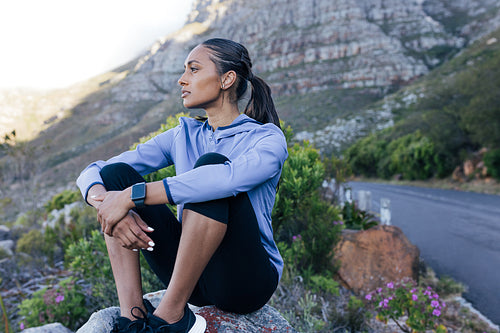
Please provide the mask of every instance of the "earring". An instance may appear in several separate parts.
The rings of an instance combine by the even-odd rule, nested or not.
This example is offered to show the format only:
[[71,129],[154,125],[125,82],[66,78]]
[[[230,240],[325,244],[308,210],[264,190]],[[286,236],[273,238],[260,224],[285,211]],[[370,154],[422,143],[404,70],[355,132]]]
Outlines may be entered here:
[[222,82],[221,88],[224,89],[225,87],[225,86]]

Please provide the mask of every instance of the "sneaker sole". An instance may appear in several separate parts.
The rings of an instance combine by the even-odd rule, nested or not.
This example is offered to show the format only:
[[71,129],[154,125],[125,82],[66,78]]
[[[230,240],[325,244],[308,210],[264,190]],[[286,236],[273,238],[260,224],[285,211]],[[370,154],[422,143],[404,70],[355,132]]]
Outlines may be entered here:
[[189,333],[204,333],[206,328],[206,320],[202,316],[195,314],[196,321],[195,322],[193,326],[188,332]]

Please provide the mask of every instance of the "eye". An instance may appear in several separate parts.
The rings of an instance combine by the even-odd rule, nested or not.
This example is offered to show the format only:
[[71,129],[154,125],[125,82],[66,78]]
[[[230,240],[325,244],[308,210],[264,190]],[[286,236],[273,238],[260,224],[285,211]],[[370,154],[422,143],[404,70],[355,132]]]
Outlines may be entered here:
[[199,70],[199,68],[195,67],[190,67],[191,72],[195,72]]

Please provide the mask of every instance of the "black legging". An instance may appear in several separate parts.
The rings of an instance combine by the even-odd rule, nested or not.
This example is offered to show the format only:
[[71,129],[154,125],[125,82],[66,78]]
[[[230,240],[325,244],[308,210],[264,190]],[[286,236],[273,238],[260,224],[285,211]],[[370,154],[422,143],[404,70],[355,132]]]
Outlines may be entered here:
[[[223,310],[238,313],[247,313],[259,310],[270,298],[278,285],[278,274],[261,242],[257,220],[247,193],[241,193],[236,196],[200,203],[185,204],[184,209],[192,210],[223,223],[227,223],[227,231],[220,245],[205,268],[188,302],[197,306],[214,305]],[[167,287],[171,278],[181,234],[181,224],[166,205],[152,205],[136,210],[141,217],[154,231],[148,234],[155,243],[154,251],[142,251],[151,268]],[[107,190],[121,190],[144,180],[133,168],[124,163],[116,163],[104,167],[101,171],[101,176]],[[195,168],[203,165],[224,163],[227,159],[224,155],[213,153],[202,155],[195,165]]]

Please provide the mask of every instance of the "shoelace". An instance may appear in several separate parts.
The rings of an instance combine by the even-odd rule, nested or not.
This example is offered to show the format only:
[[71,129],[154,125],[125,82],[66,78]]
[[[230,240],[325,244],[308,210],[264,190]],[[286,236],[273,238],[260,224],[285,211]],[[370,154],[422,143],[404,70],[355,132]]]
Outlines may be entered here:
[[[136,320],[131,322],[128,326],[128,329],[133,328],[134,326],[139,330],[136,332],[143,333],[154,333],[153,329],[148,325],[147,320],[147,314],[139,307],[136,306],[131,309],[131,314]],[[134,313],[135,308],[139,311],[142,316],[136,316]],[[138,326],[142,324],[142,327]]]

